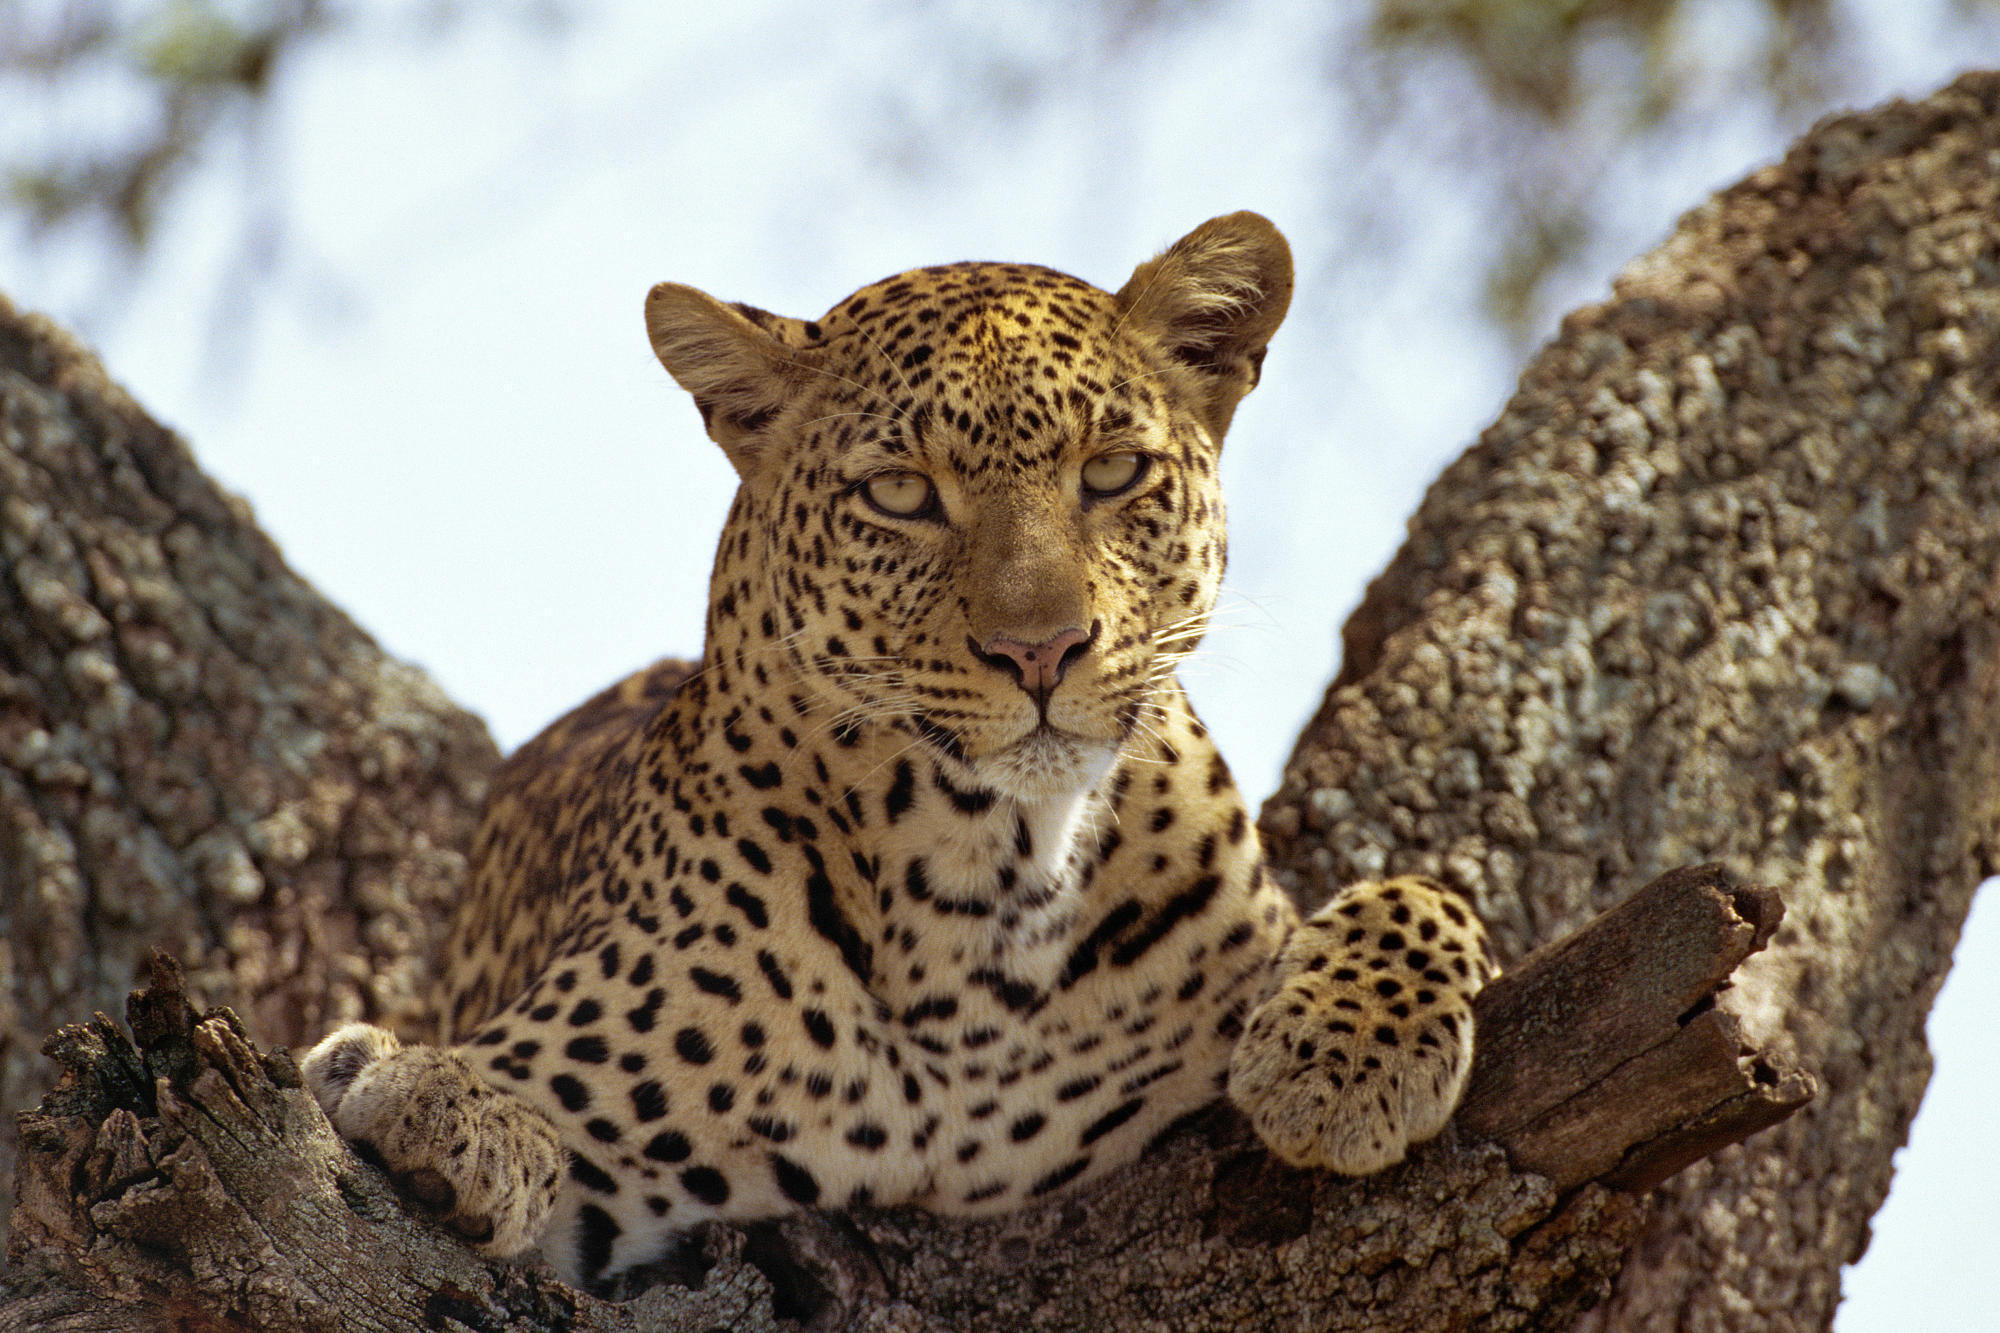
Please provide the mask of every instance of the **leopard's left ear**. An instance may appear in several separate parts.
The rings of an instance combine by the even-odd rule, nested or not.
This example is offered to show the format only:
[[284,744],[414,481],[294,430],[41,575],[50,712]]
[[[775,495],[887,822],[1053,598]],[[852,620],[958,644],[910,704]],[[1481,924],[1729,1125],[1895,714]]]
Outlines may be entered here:
[[1197,373],[1205,401],[1207,424],[1215,440],[1223,438],[1240,398],[1256,385],[1267,345],[1286,314],[1294,285],[1290,247],[1275,226],[1261,215],[1245,211],[1211,219],[1138,268],[1116,296],[1130,324],[1152,333],[1175,359]]
[[675,380],[693,397],[709,434],[722,448],[741,478],[749,479],[768,434],[766,428],[795,393],[806,374],[804,324],[745,305],[727,305],[692,287],[662,282],[650,291],[645,308],[647,328],[656,355]]

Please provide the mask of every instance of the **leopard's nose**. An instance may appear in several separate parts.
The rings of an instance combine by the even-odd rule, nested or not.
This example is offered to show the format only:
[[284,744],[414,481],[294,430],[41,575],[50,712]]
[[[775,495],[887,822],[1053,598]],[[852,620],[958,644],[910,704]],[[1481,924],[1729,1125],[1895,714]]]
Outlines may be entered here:
[[1096,634],[1072,627],[1038,643],[1032,644],[998,634],[982,645],[972,642],[973,652],[989,665],[1012,674],[1023,689],[1043,695],[1060,683],[1069,668],[1087,653]]

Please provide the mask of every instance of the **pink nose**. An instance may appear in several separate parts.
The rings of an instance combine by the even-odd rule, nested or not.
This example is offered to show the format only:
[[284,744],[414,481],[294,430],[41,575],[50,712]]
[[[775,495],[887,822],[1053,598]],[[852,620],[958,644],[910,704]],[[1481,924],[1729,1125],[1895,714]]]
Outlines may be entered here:
[[1032,692],[1051,690],[1061,681],[1069,663],[1070,650],[1086,642],[1089,636],[1081,628],[1070,628],[1036,645],[997,635],[984,646],[983,653],[989,659],[1000,658],[1011,664],[1022,687]]

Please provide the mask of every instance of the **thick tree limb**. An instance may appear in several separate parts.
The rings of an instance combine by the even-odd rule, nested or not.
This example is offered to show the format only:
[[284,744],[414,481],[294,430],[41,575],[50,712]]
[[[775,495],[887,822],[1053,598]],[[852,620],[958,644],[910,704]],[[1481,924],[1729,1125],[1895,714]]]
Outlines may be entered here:
[[1824,1088],[1806,1114],[1673,1180],[1612,1300],[1585,1321],[1590,1330],[1795,1330],[1830,1326],[1843,1264],[1859,1257],[1930,1071],[1921,1030],[1977,884],[1995,870],[2000,831],[2000,77],[1981,73],[1926,100],[1825,122],[1785,157],[1685,217],[1671,240],[1621,275],[1608,302],[1572,314],[1500,419],[1430,490],[1404,547],[1347,626],[1345,663],[1261,821],[1268,849],[1301,898],[1383,870],[1442,872],[1473,892],[1509,953],[1556,936],[1603,910],[1606,888],[1707,859],[1786,890],[1787,922],[1736,985],[1746,1028],[1759,1045],[1793,1049]]
[[[1639,1237],[1596,1327],[1823,1328],[1927,1076],[1920,1027],[1974,888],[2000,846],[2000,78],[1826,126],[1686,221],[1602,306],[1578,313],[1482,443],[1442,477],[1348,631],[1348,658],[1262,826],[1279,870],[1304,897],[1359,874],[1442,873],[1479,896],[1515,958],[1675,864],[1713,859],[1785,890],[1782,927],[1752,891],[1683,885],[1689,902],[1637,906],[1496,987],[1481,1013],[1490,1028],[1467,1120],[1562,1180],[1646,1183],[1721,1138],[1747,1132],[1802,1092],[1810,1068],[1826,1092],[1801,1114],[1666,1186],[1650,1217],[1631,1196],[1590,1183],[1560,1189],[1468,1131],[1360,1184],[1282,1171],[1214,1114],[1165,1143],[1134,1170],[1071,1200],[975,1227],[908,1214],[716,1233],[706,1286],[617,1308],[478,1263],[409,1218],[310,1116],[284,1062],[209,1020],[180,1047],[150,1010],[131,1055],[110,1030],[63,1039],[75,1079],[30,1126],[8,1327],[775,1327],[789,1314],[861,1328],[1561,1327],[1605,1291]],[[44,324],[0,309],[0,1092],[24,1106],[48,1085],[31,1048],[53,1024],[111,1005],[145,946],[162,940],[264,1041],[298,1042],[349,1013],[407,1025],[492,751],[475,725],[316,598],[88,356]],[[1538,968],[1620,1022],[1533,989]],[[1708,1009],[1699,997],[1768,936]]]
[[[1635,1203],[1575,1188],[1631,1162],[1684,1154],[1689,1121],[1716,1147],[1786,1115],[1810,1096],[1810,1079],[1791,1070],[1765,1083],[1731,1038],[1716,1042],[1717,992],[1738,963],[1767,939],[1782,910],[1769,890],[1739,890],[1713,868],[1670,875],[1560,945],[1534,955],[1482,1000],[1477,1021],[1489,1034],[1466,1110],[1517,1163],[1531,1153],[1547,1181],[1510,1172],[1500,1154],[1447,1144],[1425,1152],[1416,1166],[1358,1186],[1274,1167],[1236,1116],[1216,1111],[1113,1187],[988,1224],[945,1224],[917,1213],[860,1217],[851,1229],[815,1219],[710,1238],[714,1268],[694,1293],[661,1289],[631,1306],[589,1301],[540,1276],[480,1262],[448,1235],[417,1222],[331,1132],[286,1055],[260,1056],[226,1009],[197,1022],[176,965],[161,954],[152,985],[129,1003],[136,1049],[108,1019],[63,1029],[47,1047],[69,1076],[24,1123],[13,1243],[51,1287],[100,1293],[122,1319],[134,1306],[274,1333],[317,1329],[418,1330],[448,1316],[472,1328],[543,1329],[574,1318],[595,1329],[774,1327],[779,1310],[829,1328],[1058,1329],[1165,1317],[1174,1327],[1288,1327],[1309,1309],[1318,1328],[1559,1327],[1610,1280]],[[1466,1251],[1461,1227],[1497,1223],[1497,1235]],[[1131,1263],[1134,1251],[1174,1259],[1172,1270]],[[1288,1255],[1302,1246],[1315,1260],[1304,1273]],[[1565,1077],[1541,1079],[1545,1051]],[[1351,1291],[1355,1272],[1371,1275],[1368,1292]],[[1380,1225],[1389,1217],[1421,1219],[1420,1227]],[[1629,1078],[1635,1064],[1666,1077]]]

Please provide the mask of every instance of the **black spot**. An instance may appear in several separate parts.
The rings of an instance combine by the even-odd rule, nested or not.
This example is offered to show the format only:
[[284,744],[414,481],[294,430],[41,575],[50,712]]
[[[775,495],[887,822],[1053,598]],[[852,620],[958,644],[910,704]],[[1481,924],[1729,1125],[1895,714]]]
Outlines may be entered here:
[[584,1084],[573,1076],[565,1073],[554,1076],[550,1081],[551,1089],[565,1109],[573,1112],[582,1110],[590,1104],[590,1095]]
[[1134,1098],[1114,1107],[1085,1128],[1080,1135],[1079,1146],[1087,1146],[1126,1123],[1143,1108],[1144,1099]]
[[1130,938],[1121,942],[1111,956],[1114,965],[1127,966],[1136,961],[1182,921],[1197,915],[1210,903],[1221,884],[1220,876],[1211,874],[1203,876],[1163,905],[1151,920]]
[[1073,1079],[1057,1089],[1056,1096],[1057,1102],[1068,1102],[1086,1095],[1097,1088],[1101,1082],[1100,1076],[1093,1074]]
[[857,1123],[846,1132],[845,1139],[851,1145],[871,1151],[880,1149],[888,1140],[887,1132],[879,1125],[866,1121]]
[[990,809],[996,800],[996,793],[988,789],[976,788],[969,791],[958,789],[940,772],[933,775],[934,785],[949,798],[954,807],[962,814],[975,815]]
[[665,1117],[668,1107],[667,1099],[660,1084],[654,1080],[647,1080],[636,1085],[630,1090],[636,1118],[642,1123],[650,1122]]
[[676,1163],[687,1159],[691,1152],[691,1145],[684,1135],[670,1130],[655,1135],[643,1150],[643,1155],[650,1159],[666,1163]]
[[1139,919],[1144,912],[1136,899],[1128,898],[1104,917],[1076,947],[1067,961],[1058,985],[1066,990],[1098,967],[1100,951],[1110,942]]
[[565,1046],[565,1054],[571,1059],[581,1063],[600,1064],[608,1061],[609,1053],[605,1041],[599,1036],[576,1037]]
[[689,1168],[681,1172],[679,1178],[681,1185],[700,1202],[712,1206],[719,1206],[728,1200],[730,1193],[730,1187],[725,1177],[714,1168],[703,1166]]
[[891,824],[895,823],[911,808],[914,799],[915,775],[913,767],[906,759],[898,762],[891,786],[885,797],[885,811]]
[[1071,1161],[1038,1179],[1030,1188],[1029,1193],[1031,1197],[1044,1195],[1059,1189],[1074,1180],[1088,1168],[1091,1159],[1086,1156]]
[[635,1032],[648,1032],[654,1027],[658,1012],[665,999],[664,988],[654,987],[648,994],[643,1004],[627,1011],[626,1016],[628,1023]]
[[773,1173],[779,1187],[787,1198],[803,1206],[811,1207],[817,1203],[820,1193],[820,1185],[810,1171],[780,1154],[773,1152],[770,1156]]
[[927,1021],[950,1019],[959,1010],[957,998],[949,996],[930,996],[906,1008],[900,1017],[900,1021],[908,1027]]
[[588,1278],[595,1278],[609,1266],[615,1242],[621,1233],[621,1228],[604,1210],[587,1202],[578,1209],[578,1260],[581,1271]]
[[746,838],[737,840],[737,849],[749,866],[759,874],[769,874],[773,865],[769,856],[759,844]]
[[1016,1142],[1023,1142],[1033,1138],[1046,1124],[1046,1117],[1038,1111],[1029,1113],[1017,1119],[1009,1128],[1010,1138]]
[[706,1036],[698,1030],[690,1027],[681,1029],[675,1036],[675,1049],[682,1059],[689,1063],[698,1065],[707,1063],[713,1058],[713,1050]]
[[707,1096],[707,1100],[710,1110],[717,1114],[723,1114],[732,1109],[735,1101],[735,1092],[732,1086],[726,1084],[718,1083],[711,1086]]
[[802,1012],[803,1023],[808,1034],[815,1043],[824,1049],[832,1049],[836,1040],[836,1034],[831,1021],[823,1011],[816,1008],[808,1008]]
[[820,935],[835,944],[849,970],[864,983],[871,980],[873,949],[842,911],[837,901],[833,884],[825,872],[823,860],[813,848],[809,846],[803,849],[810,868],[806,889],[810,922]]
[[615,1196],[618,1192],[618,1184],[609,1174],[582,1156],[572,1153],[569,1160],[569,1175],[586,1188],[601,1194]]
[[753,767],[747,764],[740,766],[739,772],[753,787],[763,791],[778,787],[782,781],[782,773],[777,763],[773,761],[758,767]]
[[1033,1013],[1045,1005],[1048,999],[1032,984],[1008,977],[994,969],[982,968],[968,974],[967,980],[973,984],[985,986],[1011,1011]]
[[773,991],[781,1000],[789,1000],[793,994],[793,989],[788,976],[773,954],[760,950],[757,956],[758,963]]
[[795,1133],[795,1126],[789,1122],[775,1119],[767,1115],[757,1115],[749,1118],[746,1123],[753,1133],[774,1142],[787,1142]]
[[763,929],[768,928],[769,920],[767,908],[763,899],[752,893],[740,883],[730,883],[725,894],[726,900],[740,911],[754,928]]
[[723,998],[733,1005],[741,1000],[741,989],[735,979],[695,965],[688,974],[699,990]]
[[587,1122],[585,1128],[592,1138],[605,1143],[616,1143],[621,1138],[621,1131],[612,1121],[599,1117]]

